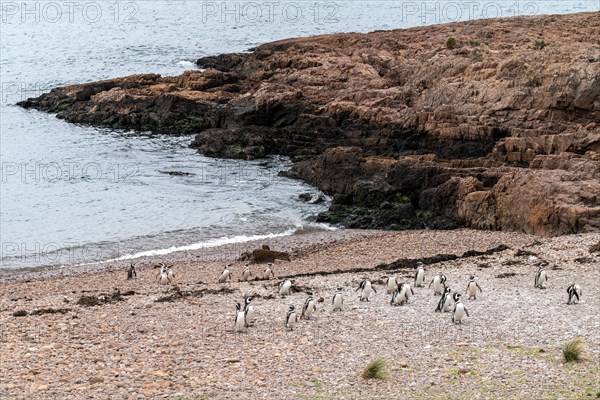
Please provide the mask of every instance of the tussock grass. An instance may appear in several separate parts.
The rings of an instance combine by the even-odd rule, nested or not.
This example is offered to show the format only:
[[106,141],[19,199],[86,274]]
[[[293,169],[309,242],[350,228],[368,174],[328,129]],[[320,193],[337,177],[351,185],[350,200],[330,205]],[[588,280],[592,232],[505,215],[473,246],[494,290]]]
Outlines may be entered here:
[[585,348],[585,344],[583,338],[576,338],[565,345],[562,350],[563,357],[566,362],[578,362],[583,359],[582,355]]
[[383,359],[379,358],[370,362],[363,370],[361,375],[363,379],[371,380],[372,379],[379,379],[383,380],[387,378],[388,374],[386,369],[387,365],[387,361]]

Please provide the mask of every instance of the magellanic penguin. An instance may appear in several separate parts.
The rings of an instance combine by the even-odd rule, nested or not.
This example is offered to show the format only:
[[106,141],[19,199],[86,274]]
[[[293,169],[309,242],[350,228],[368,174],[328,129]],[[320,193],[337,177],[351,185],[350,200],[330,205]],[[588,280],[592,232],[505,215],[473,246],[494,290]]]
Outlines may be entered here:
[[316,310],[316,304],[312,296],[310,296],[305,300],[302,311],[301,316],[302,319],[310,319],[310,317]]
[[246,323],[245,317],[245,313],[241,308],[240,303],[236,303],[236,315],[234,327],[234,332],[241,332],[245,329]]
[[441,274],[436,275],[430,283],[429,288],[433,285],[434,293],[434,295],[441,294],[443,293],[445,288],[446,288],[446,276],[440,273]]
[[579,302],[581,295],[582,291],[580,285],[576,284],[571,284],[567,289],[568,296],[568,300],[567,304],[575,304]]
[[452,303],[453,299],[452,292],[451,288],[447,287],[444,290],[444,292],[441,297],[435,310],[437,312],[447,312],[451,310]]
[[247,262],[244,266],[244,269],[241,275],[240,280],[241,281],[249,281],[249,280],[252,276],[249,264]]
[[398,284],[397,280],[395,276],[392,276],[388,277],[384,277],[384,280],[388,294],[392,293],[397,290],[398,286]]
[[480,288],[479,284],[475,281],[475,276],[471,275],[465,293],[468,294],[468,300],[474,299],[476,300],[477,289],[478,290],[482,292],[481,286]]
[[372,291],[376,293],[376,291],[372,286],[371,282],[367,279],[366,278],[361,281],[361,282],[358,288],[357,288],[355,292],[360,290],[360,301],[370,301],[369,297]]
[[468,311],[460,299],[461,295],[458,293],[454,293],[453,298],[453,299],[455,303],[454,309],[452,315],[452,322],[456,324],[457,323],[462,324],[462,319],[466,314],[467,318],[469,315]]
[[285,325],[287,329],[292,330],[293,330],[293,326],[298,322],[298,316],[293,305],[291,305],[287,313],[286,319],[286,323]]
[[291,287],[293,282],[290,279],[286,279],[279,283],[279,295],[283,297],[291,294]]
[[232,275],[229,269],[229,268],[231,265],[232,264],[227,264],[224,268],[218,279],[218,283],[224,283],[229,280],[229,282],[232,278]]
[[332,299],[333,311],[339,310],[340,311],[342,310],[343,300],[344,302],[342,291],[343,289],[340,287],[338,287]]
[[137,277],[135,266],[135,264],[133,263],[131,263],[129,269],[128,268],[127,279],[129,280]]
[[425,273],[424,266],[422,262],[417,262],[416,270],[414,278],[414,283],[415,287],[422,287],[424,286],[425,278]]
[[245,300],[244,314],[245,320],[245,326],[248,327],[251,323],[253,319],[254,313],[254,308],[251,303],[254,297],[248,296]]
[[547,277],[546,266],[548,265],[545,263],[540,264],[540,265],[535,277],[535,287],[538,288],[543,289],[544,287],[544,283],[548,280]]
[[162,267],[161,270],[157,276],[158,278],[158,283],[161,285],[165,285],[170,284],[170,280],[168,276],[168,273],[166,267]]
[[263,274],[262,278],[265,280],[268,280],[274,278],[275,278],[275,276],[273,272],[273,267],[272,263],[268,263],[264,271],[263,270]]

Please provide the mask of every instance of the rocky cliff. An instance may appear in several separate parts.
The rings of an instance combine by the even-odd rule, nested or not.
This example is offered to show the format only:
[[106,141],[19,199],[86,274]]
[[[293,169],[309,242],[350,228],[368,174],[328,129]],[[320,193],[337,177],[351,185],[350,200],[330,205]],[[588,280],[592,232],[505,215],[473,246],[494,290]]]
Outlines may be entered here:
[[482,229],[512,230],[551,235],[600,229],[600,12],[558,16],[541,16],[477,21],[364,34],[340,34],[279,41],[262,45],[247,53],[218,55],[197,60],[203,71],[189,71],[180,76],[140,75],[56,89],[39,97],[22,102],[22,106],[52,112],[70,122],[171,133],[197,133],[192,145],[208,156],[250,159],[273,154],[289,155],[295,164],[287,175],[310,182],[335,197],[331,209],[318,219],[353,227],[392,228],[469,226]]

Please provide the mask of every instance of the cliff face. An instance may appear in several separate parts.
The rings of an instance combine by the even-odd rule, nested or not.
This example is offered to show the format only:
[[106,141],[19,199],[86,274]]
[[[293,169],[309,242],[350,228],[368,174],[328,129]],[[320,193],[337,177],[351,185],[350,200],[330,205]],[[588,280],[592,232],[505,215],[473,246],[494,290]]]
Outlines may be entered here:
[[[319,219],[355,227],[409,228],[427,226],[442,228],[463,225],[484,229],[514,230],[550,235],[600,229],[600,12],[570,15],[485,20],[366,34],[340,34],[279,41],[259,46],[250,53],[221,55],[197,60],[204,71],[189,71],[178,77],[141,75],[57,89],[20,105],[53,112],[70,122],[172,133],[198,133],[192,145],[211,157],[254,158],[272,154],[290,155],[295,164],[287,175],[308,181],[335,197],[332,209]],[[449,36],[456,38],[456,46],[446,43]]]

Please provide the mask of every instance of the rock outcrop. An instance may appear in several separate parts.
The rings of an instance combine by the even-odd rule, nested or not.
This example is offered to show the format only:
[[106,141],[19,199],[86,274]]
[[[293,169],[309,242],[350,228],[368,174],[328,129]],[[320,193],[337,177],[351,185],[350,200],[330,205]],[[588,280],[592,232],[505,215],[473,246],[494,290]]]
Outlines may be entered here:
[[[485,20],[364,34],[340,34],[278,41],[260,46],[247,53],[212,56],[197,60],[203,71],[189,71],[180,76],[139,75],[57,89],[20,105],[55,113],[70,122],[170,133],[197,133],[192,146],[208,156],[250,159],[275,154],[289,155],[295,166],[285,174],[312,183],[335,198],[330,210],[318,219],[354,227],[405,229],[415,227],[449,228],[462,225],[483,229],[516,230],[545,235],[552,235],[600,229],[600,12],[557,16],[543,16]],[[448,49],[445,43],[449,36],[455,37],[457,46]]]

